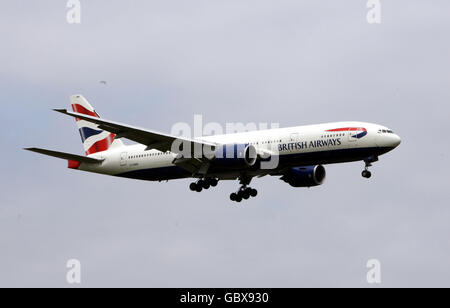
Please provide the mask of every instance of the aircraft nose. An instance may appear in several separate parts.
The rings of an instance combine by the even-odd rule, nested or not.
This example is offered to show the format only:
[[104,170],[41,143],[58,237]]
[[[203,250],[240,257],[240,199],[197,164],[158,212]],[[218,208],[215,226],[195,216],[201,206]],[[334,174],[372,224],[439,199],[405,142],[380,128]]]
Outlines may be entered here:
[[394,148],[400,145],[401,141],[401,138],[396,134],[395,133],[392,137],[392,145]]
[[401,138],[396,134],[389,130],[384,128],[378,130],[375,139],[375,141],[378,147],[385,148],[389,148],[387,149],[391,150],[399,146],[401,142]]

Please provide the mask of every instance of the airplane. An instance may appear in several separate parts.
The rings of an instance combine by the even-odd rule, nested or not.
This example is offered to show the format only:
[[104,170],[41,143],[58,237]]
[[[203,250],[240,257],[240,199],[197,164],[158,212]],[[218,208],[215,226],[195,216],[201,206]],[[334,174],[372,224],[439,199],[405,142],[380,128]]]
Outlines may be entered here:
[[[58,112],[75,118],[85,150],[85,156],[37,148],[26,148],[26,150],[66,160],[70,169],[126,178],[150,181],[166,181],[178,179],[192,178],[197,179],[189,185],[190,190],[198,192],[217,186],[220,180],[239,180],[240,186],[239,191],[231,193],[230,200],[238,202],[257,196],[257,190],[249,186],[253,178],[259,178],[265,176],[275,176],[293,187],[313,187],[323,184],[326,177],[325,165],[330,164],[363,161],[365,165],[362,176],[369,179],[372,175],[368,168],[382,156],[397,147],[401,142],[401,138],[386,126],[362,122],[340,122],[284,128],[191,138],[178,137],[103,119],[82,95],[72,95],[70,99],[73,112],[63,109],[53,109]],[[138,144],[126,145],[120,139],[129,139]]]

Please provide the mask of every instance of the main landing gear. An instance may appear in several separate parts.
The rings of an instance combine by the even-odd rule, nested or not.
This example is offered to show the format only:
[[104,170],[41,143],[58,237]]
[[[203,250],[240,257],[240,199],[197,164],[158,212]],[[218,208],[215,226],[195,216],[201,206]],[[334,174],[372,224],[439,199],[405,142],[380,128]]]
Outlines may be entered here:
[[201,179],[196,182],[190,184],[190,186],[189,186],[191,191],[201,192],[204,188],[206,190],[210,188],[211,187],[216,187],[218,184],[218,179],[210,178],[204,178],[206,179]]
[[242,186],[239,190],[238,192],[230,194],[230,199],[231,201],[240,202],[244,199],[245,200],[249,199],[251,197],[256,197],[258,193],[256,189],[250,188],[251,187]]
[[[241,175],[239,178],[241,186],[237,192],[230,194],[230,198],[232,201],[239,202],[249,199],[251,197],[255,197],[258,195],[258,191],[248,186],[251,181],[251,177],[246,177],[248,176]],[[210,187],[214,187],[218,185],[218,179],[214,178],[206,178],[200,179],[198,181],[191,183],[189,187],[191,191],[201,192],[201,191],[209,189]]]
[[364,160],[365,164],[365,168],[362,172],[362,175],[363,177],[368,179],[369,178],[372,176],[372,173],[367,169],[372,166],[372,163],[378,161],[378,157],[374,156],[373,156]]
[[258,191],[257,190],[250,187],[248,187],[252,179],[251,177],[247,176],[243,173],[239,178],[241,186],[240,188],[237,192],[233,193],[230,194],[230,199],[231,201],[240,202],[243,200],[247,200],[251,197],[256,197],[258,193]]

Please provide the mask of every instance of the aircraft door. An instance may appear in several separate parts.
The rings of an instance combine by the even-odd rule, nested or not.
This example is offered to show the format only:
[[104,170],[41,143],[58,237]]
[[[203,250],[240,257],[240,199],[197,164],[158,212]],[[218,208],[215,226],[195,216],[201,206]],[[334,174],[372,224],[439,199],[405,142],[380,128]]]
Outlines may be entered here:
[[122,152],[120,156],[120,166],[126,166],[127,164],[127,156],[128,158],[127,152]]
[[348,141],[351,142],[356,142],[358,139],[357,140],[356,136],[358,133],[358,131],[356,130],[349,130],[348,133]]

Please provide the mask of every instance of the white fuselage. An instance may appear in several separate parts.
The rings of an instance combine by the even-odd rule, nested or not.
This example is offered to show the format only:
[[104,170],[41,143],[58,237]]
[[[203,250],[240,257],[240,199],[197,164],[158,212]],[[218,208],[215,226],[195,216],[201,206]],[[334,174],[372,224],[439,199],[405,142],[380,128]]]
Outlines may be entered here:
[[[279,164],[273,170],[253,170],[251,175],[275,174],[284,168],[290,167],[355,161],[362,160],[368,157],[381,155],[395,148],[400,142],[400,138],[386,127],[374,124],[361,122],[336,122],[332,123],[284,128],[211,136],[198,138],[198,140],[212,142],[218,144],[252,144],[257,150],[279,155]],[[103,163],[98,165],[81,164],[79,168],[81,170],[103,174],[148,180],[155,180],[159,181],[194,176],[178,167],[173,163],[178,154],[153,150],[146,151],[146,146],[138,144],[124,147],[111,148],[107,151],[94,154],[90,157],[104,159]],[[232,171],[217,169],[213,170],[213,175],[219,179],[236,179],[242,171]]]

